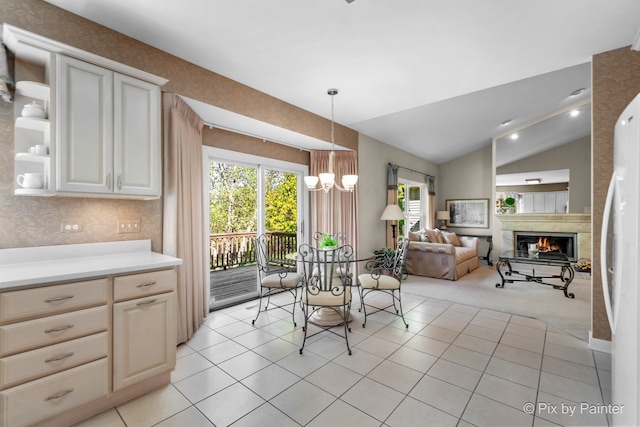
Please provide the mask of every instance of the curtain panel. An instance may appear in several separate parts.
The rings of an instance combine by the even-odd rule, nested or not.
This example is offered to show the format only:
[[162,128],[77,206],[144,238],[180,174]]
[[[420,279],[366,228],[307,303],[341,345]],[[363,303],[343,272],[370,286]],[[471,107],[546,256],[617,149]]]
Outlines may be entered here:
[[164,93],[163,99],[165,131],[164,160],[163,253],[183,259],[183,264],[177,267],[177,344],[187,341],[195,332],[208,314],[209,306],[209,294],[206,275],[209,269],[205,264],[207,259],[202,239],[209,234],[204,228],[203,197],[202,144],[202,134],[203,120],[176,94]]
[[[394,164],[389,163],[388,167],[387,186],[387,205],[398,204],[398,172],[399,166]],[[386,247],[393,248],[396,246],[393,239],[392,228],[388,225],[391,223],[397,224],[398,221],[385,221],[386,239]]]
[[[338,232],[344,233],[347,243],[357,249],[358,235],[358,183],[353,192],[344,192],[334,188],[327,193],[323,191],[315,191],[310,194],[311,236],[315,232],[334,234]],[[358,174],[357,151],[335,151],[334,164],[335,183],[341,185],[342,175]],[[329,157],[330,151],[323,151],[311,150],[310,155],[310,174],[315,176],[329,170]]]
[[436,197],[435,188],[435,176],[425,175],[425,181],[427,186],[428,198],[428,204],[427,221],[426,228],[433,229],[435,224],[435,195]]

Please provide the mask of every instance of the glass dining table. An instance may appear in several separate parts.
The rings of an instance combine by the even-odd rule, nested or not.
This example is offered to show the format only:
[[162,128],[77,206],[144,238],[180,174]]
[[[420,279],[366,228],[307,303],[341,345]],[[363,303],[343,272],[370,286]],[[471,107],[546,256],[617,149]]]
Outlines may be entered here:
[[[313,314],[309,320],[309,322],[323,327],[330,326],[338,326],[342,325],[344,316],[340,312],[330,308],[321,308]],[[366,263],[376,258],[374,252],[364,251],[355,251],[350,261],[355,266],[351,269],[354,279],[352,286],[357,286],[357,277],[359,273],[359,263]],[[304,261],[298,254],[297,252],[293,252],[286,255],[285,258],[300,263]],[[349,319],[349,323],[352,319],[350,314]],[[353,297],[353,289],[352,291],[352,299]]]

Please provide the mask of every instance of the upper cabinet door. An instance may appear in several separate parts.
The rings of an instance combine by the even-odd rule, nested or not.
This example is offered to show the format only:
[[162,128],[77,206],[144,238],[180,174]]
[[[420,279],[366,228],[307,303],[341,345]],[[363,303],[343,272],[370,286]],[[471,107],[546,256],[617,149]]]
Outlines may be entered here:
[[114,73],[114,172],[115,180],[113,189],[114,193],[123,193],[131,195],[152,196],[160,194],[161,167],[160,138],[160,90],[158,86],[134,78]]
[[59,55],[58,64],[56,101],[58,108],[58,120],[56,144],[57,152],[57,190],[64,191],[95,193],[112,193],[114,180],[113,171],[113,72],[82,61]]

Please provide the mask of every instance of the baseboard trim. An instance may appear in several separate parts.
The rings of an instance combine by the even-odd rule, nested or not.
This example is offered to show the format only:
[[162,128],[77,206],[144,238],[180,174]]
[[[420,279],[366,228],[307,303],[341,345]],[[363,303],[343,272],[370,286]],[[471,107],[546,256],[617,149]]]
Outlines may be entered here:
[[607,353],[611,354],[611,341],[594,338],[592,335],[592,331],[589,331],[589,349]]

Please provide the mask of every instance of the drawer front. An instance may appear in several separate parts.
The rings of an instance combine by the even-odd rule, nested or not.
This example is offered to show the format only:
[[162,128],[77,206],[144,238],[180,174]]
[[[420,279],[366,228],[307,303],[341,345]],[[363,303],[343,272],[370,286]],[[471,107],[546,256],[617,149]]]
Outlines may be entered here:
[[4,389],[81,365],[88,362],[108,356],[108,336],[107,332],[100,333],[77,339],[18,354],[0,359],[0,390]]
[[106,305],[98,307],[26,321],[8,325],[0,326],[0,357],[21,351],[29,350],[65,341],[99,332],[106,331],[108,326],[108,311]]
[[150,295],[174,291],[176,281],[176,269],[171,269],[117,277],[114,278],[114,300],[118,301],[142,297]]
[[19,427],[29,425],[96,399],[108,395],[108,368],[107,357],[99,360],[37,380],[5,390],[0,392],[0,427]]
[[108,302],[108,278],[64,284],[0,293],[0,324],[32,317],[54,314]]

